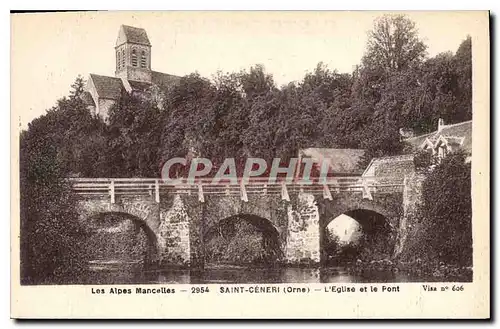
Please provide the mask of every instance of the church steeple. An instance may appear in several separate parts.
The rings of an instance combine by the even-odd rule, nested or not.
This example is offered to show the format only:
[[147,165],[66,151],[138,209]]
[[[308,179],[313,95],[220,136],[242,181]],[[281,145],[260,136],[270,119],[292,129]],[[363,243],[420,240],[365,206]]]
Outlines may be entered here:
[[115,76],[126,80],[141,81],[151,83],[152,76],[151,69],[151,46],[145,29],[122,25],[121,24],[115,48],[116,58],[116,67]]

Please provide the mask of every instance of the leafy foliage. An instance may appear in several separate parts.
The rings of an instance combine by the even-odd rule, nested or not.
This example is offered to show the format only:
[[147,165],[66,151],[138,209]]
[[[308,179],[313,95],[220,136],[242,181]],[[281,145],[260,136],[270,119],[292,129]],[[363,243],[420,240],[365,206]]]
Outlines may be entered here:
[[425,56],[426,46],[418,37],[415,23],[410,20],[403,15],[385,15],[375,20],[374,28],[369,34],[368,48],[364,61],[372,65],[378,66],[388,71],[401,71],[421,63]]
[[[399,131],[401,127],[412,128],[418,133],[430,132],[436,128],[437,118],[443,118],[447,124],[471,119],[471,94],[464,89],[470,88],[470,37],[464,41],[455,55],[447,52],[425,61],[425,46],[418,38],[414,23],[401,16],[387,16],[378,21],[370,37],[366,53],[360,65],[352,74],[340,74],[321,63],[301,81],[278,88],[270,74],[260,65],[235,73],[218,73],[211,81],[195,73],[181,78],[179,84],[161,92],[161,97],[124,96],[120,104],[111,111],[109,127],[101,129],[107,142],[97,140],[93,143],[103,146],[94,153],[101,154],[106,150],[104,160],[93,154],[94,163],[102,166],[91,170],[95,176],[115,177],[119,176],[154,177],[160,175],[162,163],[170,158],[203,156],[211,159],[214,164],[214,173],[227,157],[237,158],[237,167],[241,170],[247,157],[259,157],[269,160],[276,157],[286,160],[297,155],[298,149],[310,147],[345,148],[361,148],[367,150],[361,166],[367,164],[373,157],[401,154],[404,148]],[[391,53],[383,56],[388,48]]]
[[420,150],[416,152],[413,160],[415,168],[418,172],[424,173],[428,173],[435,164],[437,164],[437,159],[432,153],[427,150]]
[[423,185],[422,223],[425,229],[425,245],[436,254],[437,259],[446,263],[468,266],[472,264],[472,234],[471,221],[472,217],[471,200],[471,170],[470,163],[465,163],[466,155],[460,152],[456,152],[447,156],[430,172]]
[[84,135],[93,122],[88,113],[82,106],[78,98],[78,89],[74,89],[74,97],[60,100],[57,105],[46,114],[30,123],[28,131],[24,131],[20,137],[20,208],[21,278],[23,284],[35,284],[53,282],[63,282],[69,276],[78,275],[85,271],[85,263],[87,259],[86,239],[87,231],[78,221],[78,215],[75,211],[73,196],[62,178],[72,172],[79,171],[87,155],[82,148],[71,148],[66,143]]

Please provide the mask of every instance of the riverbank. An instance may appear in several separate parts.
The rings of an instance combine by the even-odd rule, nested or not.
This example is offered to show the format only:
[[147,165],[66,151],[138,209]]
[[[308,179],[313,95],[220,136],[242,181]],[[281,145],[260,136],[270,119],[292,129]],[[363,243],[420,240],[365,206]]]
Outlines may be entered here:
[[365,262],[358,260],[353,263],[344,265],[350,274],[361,274],[372,271],[390,271],[395,273],[402,272],[406,273],[411,276],[428,278],[431,281],[447,281],[468,282],[472,282],[473,271],[472,267],[452,265],[441,262],[423,262],[418,260],[413,262],[393,261],[389,259],[382,259],[384,260]]

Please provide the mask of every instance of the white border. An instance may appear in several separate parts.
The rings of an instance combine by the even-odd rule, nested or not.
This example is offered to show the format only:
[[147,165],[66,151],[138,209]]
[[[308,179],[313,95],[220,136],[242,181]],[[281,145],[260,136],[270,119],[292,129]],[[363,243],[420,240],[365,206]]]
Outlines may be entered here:
[[[70,2],[58,0],[47,0],[42,2],[33,0],[20,2],[6,1],[1,3],[2,11],[2,19],[1,39],[8,44],[3,47],[2,56],[2,89],[4,106],[0,114],[0,121],[5,126],[0,131],[0,144],[5,159],[1,164],[1,193],[0,198],[5,212],[10,208],[10,175],[8,158],[10,153],[10,128],[9,124],[10,102],[10,19],[8,11],[12,9],[33,9],[37,8],[52,9],[81,9],[83,5],[91,9],[150,10],[199,10],[203,9],[218,10],[330,10],[400,10],[448,10],[493,9],[493,13],[498,13],[499,1],[488,1],[482,0],[466,1],[441,2],[426,0],[421,0],[410,5],[404,2],[383,0],[375,1],[354,1],[330,3],[315,0],[303,1],[292,0],[272,3],[268,1],[257,0],[240,3],[233,1],[221,1],[213,0],[209,3],[205,1],[184,1],[176,3],[170,3],[166,6],[158,7],[158,1],[121,1],[119,6],[113,5],[106,7],[104,1],[90,0],[83,2]],[[4,219],[4,246],[1,260],[3,264],[9,263],[10,254],[6,245],[10,242],[10,224],[8,214]],[[8,293],[3,293],[2,308],[4,312],[2,319],[9,319],[10,298]],[[2,275],[5,292],[10,290],[10,271],[3,271]],[[99,325],[92,323],[93,328],[114,325],[110,323]],[[500,116],[496,114],[495,126],[500,127]],[[16,324],[12,320],[1,324],[11,327]],[[498,145],[498,133],[493,129],[494,138]],[[500,205],[500,196],[496,195],[495,203]],[[493,94],[499,94],[499,88],[497,84]],[[497,223],[495,232],[498,237],[499,226]],[[497,35],[494,34],[493,46],[497,41]],[[442,324],[428,326],[435,329]],[[172,323],[168,326],[175,327],[179,324]],[[269,325],[261,323],[257,325],[265,327]],[[23,325],[30,328],[33,323]],[[66,327],[71,324],[65,324],[61,327]],[[497,251],[495,261],[499,257]],[[188,324],[181,324],[184,328]],[[496,147],[492,154],[496,153]],[[498,57],[490,59],[493,61]],[[385,325],[383,322],[378,325]]]

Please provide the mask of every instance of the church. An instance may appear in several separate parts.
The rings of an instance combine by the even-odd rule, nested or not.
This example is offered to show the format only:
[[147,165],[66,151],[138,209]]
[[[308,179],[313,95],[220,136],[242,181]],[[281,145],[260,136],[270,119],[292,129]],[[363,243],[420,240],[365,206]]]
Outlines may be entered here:
[[151,70],[151,44],[145,30],[141,28],[121,25],[119,31],[115,47],[116,64],[114,77],[95,74],[90,74],[88,78],[82,98],[89,110],[99,116],[106,122],[109,116],[109,111],[120,99],[125,92],[129,94],[142,93],[148,90],[154,85],[161,89],[166,89],[178,83],[181,77]]

